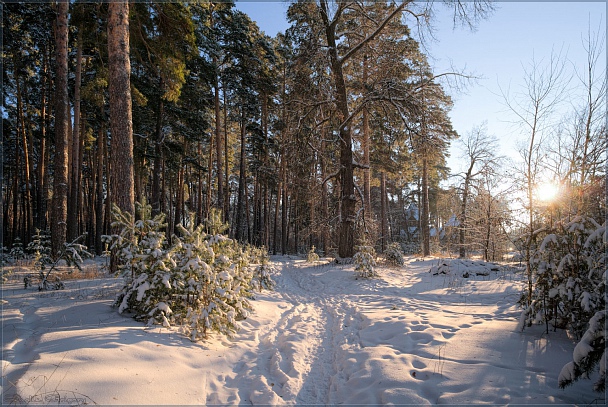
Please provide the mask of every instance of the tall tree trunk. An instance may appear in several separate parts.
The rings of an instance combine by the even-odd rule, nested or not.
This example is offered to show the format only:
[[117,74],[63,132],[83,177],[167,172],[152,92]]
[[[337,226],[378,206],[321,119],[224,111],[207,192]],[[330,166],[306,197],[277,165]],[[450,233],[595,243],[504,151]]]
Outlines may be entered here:
[[54,164],[53,197],[51,232],[52,257],[57,258],[66,240],[67,226],[66,222],[67,218],[68,150],[68,47],[68,16],[69,4],[68,0],[60,0],[57,5],[56,34],[56,94],[55,101],[56,105],[55,116],[55,155]]
[[14,241],[17,236],[18,238],[19,224],[19,197],[20,179],[21,181],[20,172],[21,163],[20,144],[20,137],[15,137],[15,156],[13,184],[12,209],[12,226],[10,236],[10,240]]
[[284,151],[283,152],[281,162],[281,182],[283,190],[282,191],[282,197],[281,201],[282,205],[281,214],[281,251],[283,255],[287,254],[288,235],[287,228],[288,219],[287,215],[288,205],[287,206],[288,200],[287,177],[286,166]]
[[176,190],[175,216],[174,231],[175,234],[178,234],[178,230],[177,226],[182,223],[184,199],[184,184],[185,168],[183,162],[179,166],[177,177],[177,182],[175,186]]
[[35,226],[41,230],[46,229],[46,201],[45,196],[46,184],[45,180],[46,174],[46,166],[48,157],[46,149],[46,124],[46,100],[48,67],[48,59],[47,54],[48,48],[46,45],[43,51],[42,82],[40,115],[41,119],[40,122],[41,136],[39,150],[40,157],[39,157],[37,170],[36,207],[37,208]]
[[[363,121],[362,126],[362,135],[363,163],[364,167],[363,171],[364,197],[364,203],[365,219],[371,219],[373,217],[371,205],[371,190],[370,161],[370,137],[369,114],[367,108],[364,108],[362,112],[362,117]],[[365,55],[363,65],[363,83],[366,87],[368,74],[367,69],[367,55]]]
[[[25,247],[33,233],[33,212],[31,195],[31,176],[32,164],[30,161],[26,127],[23,97],[23,93],[24,89],[21,88],[19,78],[16,78],[17,94],[18,126],[18,132],[20,136],[21,148],[23,152],[23,175],[24,192],[22,196],[23,204],[23,217],[22,242]],[[19,149],[17,149],[15,154],[19,155]]]
[[80,167],[80,144],[81,140],[80,123],[81,117],[80,113],[81,107],[80,99],[82,64],[83,30],[83,25],[79,26],[77,40],[77,49],[75,73],[74,102],[74,124],[72,134],[71,159],[71,164],[68,207],[68,215],[67,236],[68,240],[74,240],[78,235],[79,231],[78,216],[78,212],[80,208]]
[[[222,158],[224,151],[224,140],[221,134],[221,112],[219,88],[219,72],[216,72],[214,78],[214,101],[215,133],[216,163],[217,185],[217,206],[220,210],[225,211],[224,200],[225,200],[224,181],[224,167]],[[214,64],[217,64],[216,57],[214,57]],[[227,214],[224,212],[224,220]]]
[[354,253],[354,230],[356,202],[354,182],[354,176],[351,126],[346,121],[350,116],[346,86],[342,68],[342,60],[338,57],[334,23],[330,23],[328,19],[328,6],[325,0],[321,0],[322,6],[322,16],[325,21],[325,31],[334,85],[334,96],[340,123],[339,132],[340,139],[339,146],[340,179],[341,183],[341,214],[338,251],[339,257],[352,257]]
[[381,200],[381,223],[380,221],[381,229],[380,233],[381,237],[381,252],[385,251],[387,240],[386,241],[387,233],[387,205],[386,182],[386,174],[383,172],[381,172],[381,184],[380,188]]
[[420,228],[422,247],[422,252],[423,256],[430,256],[430,241],[429,218],[429,200],[428,189],[429,191],[428,182],[428,160],[425,152],[422,159],[422,168],[421,193],[421,205]]
[[223,93],[224,105],[223,113],[224,133],[224,141],[223,145],[224,149],[224,164],[225,174],[224,197],[224,206],[223,210],[224,214],[224,221],[227,222],[229,218],[230,206],[230,199],[229,176],[229,162],[228,139],[228,118],[227,109],[226,92]]
[[[214,135],[212,132],[210,139],[208,159],[207,174],[206,182],[207,188],[206,196],[205,201],[205,212],[208,216],[211,208],[212,184],[213,163],[214,157],[214,144],[216,144],[214,139]],[[200,150],[200,143],[199,146],[199,152],[202,153]],[[199,185],[199,190],[203,186]],[[218,162],[221,160],[217,160]],[[217,128],[217,122],[216,125]],[[216,133],[217,136],[217,130]]]
[[[209,213],[207,209],[205,213],[203,213],[203,177],[202,170],[199,166],[198,175],[197,200],[196,220],[197,224],[202,223],[204,219],[209,217]],[[198,156],[202,157],[203,152],[202,151],[202,142],[198,142]],[[212,193],[208,184],[207,189],[207,194]],[[210,148],[214,148],[211,145]]]
[[[152,215],[157,215],[162,211],[163,207],[162,201],[164,200],[164,196],[161,190],[161,178],[164,182],[164,173],[161,169],[163,166],[163,132],[162,128],[164,111],[164,106],[162,97],[159,97],[156,122],[155,141],[154,170],[152,184],[152,200],[151,204],[152,210]],[[162,87],[162,79],[161,77],[159,86]]]
[[467,212],[468,198],[472,172],[475,162],[476,161],[472,160],[469,168],[465,176],[462,199],[461,208],[459,231],[459,258],[466,258],[466,238],[467,216]]
[[127,0],[109,2],[108,36],[109,80],[111,138],[111,158],[112,182],[110,187],[112,200],[121,210],[134,215],[134,172],[132,114],[130,78],[129,37],[129,5]]
[[104,197],[103,178],[103,167],[104,165],[103,158],[105,154],[105,138],[104,136],[105,130],[102,123],[98,133],[97,144],[97,155],[96,194],[96,199],[95,203],[96,205],[95,214],[96,218],[95,225],[95,249],[97,254],[101,256],[103,249],[102,240],[101,238],[103,233],[104,223],[104,203],[103,195]]
[[241,136],[239,176],[239,180],[237,204],[236,214],[235,237],[237,241],[242,241],[244,238],[246,218],[245,218],[246,182],[245,178],[246,164],[246,125],[244,115],[244,113],[242,113],[240,133]]
[[276,194],[275,209],[274,215],[273,234],[273,255],[277,254],[278,241],[277,237],[278,231],[278,223],[279,219],[278,217],[280,209],[280,205],[281,197],[282,186],[280,180],[277,186]]

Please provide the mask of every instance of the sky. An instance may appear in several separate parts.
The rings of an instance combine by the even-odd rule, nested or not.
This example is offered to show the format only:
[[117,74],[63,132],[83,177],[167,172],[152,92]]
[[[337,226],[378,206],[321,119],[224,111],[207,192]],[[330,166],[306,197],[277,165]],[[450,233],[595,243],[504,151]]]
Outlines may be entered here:
[[[519,156],[517,150],[527,139],[518,126],[513,124],[515,118],[504,105],[503,91],[509,90],[512,95],[523,89],[524,66],[528,68],[533,58],[542,64],[550,58],[552,50],[567,57],[569,70],[576,66],[580,73],[586,58],[582,40],[590,26],[592,31],[602,31],[601,38],[605,38],[607,2],[496,2],[494,12],[488,19],[481,21],[473,32],[467,28],[454,27],[449,9],[438,5],[434,23],[436,40],[425,43],[430,53],[430,60],[437,74],[454,68],[468,72],[480,78],[468,84],[465,90],[446,89],[455,102],[450,116],[455,130],[463,137],[475,127],[487,122],[488,134],[498,137],[501,147],[501,153],[516,160]],[[235,6],[249,15],[267,35],[274,36],[279,31],[283,32],[289,26],[285,17],[287,3],[279,1],[238,1]],[[448,164],[455,171],[461,169],[460,151],[454,142]],[[606,47],[604,42],[602,62],[606,61]],[[565,101],[566,107],[573,99]]]

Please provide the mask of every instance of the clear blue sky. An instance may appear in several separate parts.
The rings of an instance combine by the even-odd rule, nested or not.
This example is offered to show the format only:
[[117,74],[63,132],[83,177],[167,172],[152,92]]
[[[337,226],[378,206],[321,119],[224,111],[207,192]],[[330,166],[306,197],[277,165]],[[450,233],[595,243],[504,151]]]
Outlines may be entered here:
[[[486,20],[480,22],[475,32],[459,27],[453,29],[450,10],[437,3],[437,14],[434,22],[436,41],[427,44],[436,73],[451,69],[451,65],[484,77],[468,87],[465,94],[450,91],[455,102],[451,115],[454,128],[463,136],[473,127],[487,121],[489,133],[497,136],[502,142],[502,153],[517,158],[516,148],[525,138],[511,123],[515,118],[507,111],[500,96],[500,88],[515,91],[523,85],[523,66],[527,66],[534,56],[536,60],[548,59],[552,50],[561,51],[580,70],[587,59],[582,44],[582,36],[586,35],[589,24],[593,31],[601,30],[605,39],[607,2],[497,2],[495,12]],[[289,27],[285,16],[287,4],[280,1],[238,1],[236,7],[250,16],[266,34],[273,36]],[[449,164],[454,171],[459,169],[458,152],[453,149]],[[604,54],[600,61],[606,62],[606,47],[604,43]]]

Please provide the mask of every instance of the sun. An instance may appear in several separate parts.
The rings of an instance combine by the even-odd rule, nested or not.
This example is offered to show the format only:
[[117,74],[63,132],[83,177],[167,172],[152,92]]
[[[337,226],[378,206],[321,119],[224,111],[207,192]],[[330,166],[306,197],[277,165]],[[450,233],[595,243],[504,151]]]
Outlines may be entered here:
[[545,183],[538,184],[536,188],[536,194],[539,199],[543,201],[551,201],[555,199],[558,195],[560,191],[559,185],[553,182],[543,182]]

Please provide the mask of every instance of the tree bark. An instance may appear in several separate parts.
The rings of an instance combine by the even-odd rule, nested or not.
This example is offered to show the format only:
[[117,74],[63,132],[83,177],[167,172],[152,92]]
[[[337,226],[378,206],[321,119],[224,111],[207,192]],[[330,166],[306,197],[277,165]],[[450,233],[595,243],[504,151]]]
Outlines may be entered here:
[[108,33],[109,77],[111,139],[111,158],[112,182],[110,187],[112,201],[123,211],[134,215],[134,174],[132,113],[130,81],[129,34],[129,6],[128,1],[110,1],[109,6]]
[[[225,211],[224,201],[225,199],[223,161],[222,159],[224,147],[224,141],[221,134],[220,100],[219,89],[219,72],[216,72],[214,79],[214,97],[215,131],[216,163],[217,185],[217,206],[221,211]],[[215,56],[214,58],[214,64],[217,63]],[[225,212],[224,217],[228,215]]]
[[95,214],[96,218],[95,225],[95,249],[97,254],[101,255],[103,251],[103,247],[101,239],[103,233],[104,223],[104,211],[103,198],[104,194],[103,190],[103,158],[105,154],[105,138],[104,136],[105,130],[102,124],[99,130],[97,141],[97,170],[96,197],[97,195]]
[[81,96],[80,96],[82,65],[83,29],[82,25],[78,28],[77,47],[77,51],[75,73],[74,103],[74,124],[72,134],[70,183],[69,188],[68,212],[67,237],[70,241],[76,238],[79,232],[78,213],[80,206],[79,200],[80,194],[80,141],[81,137],[80,126]]
[[[370,159],[370,138],[369,115],[367,108],[364,108],[362,112],[362,117],[363,121],[362,125],[362,136],[363,164],[365,168],[363,169],[364,199],[364,204],[365,218],[370,221],[373,217],[372,213],[371,202],[371,192]],[[367,66],[367,55],[365,55],[363,63],[363,85],[366,86],[368,77]]]
[[420,227],[422,250],[423,256],[430,256],[430,242],[429,219],[428,173],[428,161],[425,155],[422,159],[422,169],[421,192],[421,200]]
[[[246,162],[245,158],[246,156],[246,127],[245,118],[243,117],[241,119],[240,133],[241,135],[240,139],[241,143],[240,150],[239,183],[238,190],[238,195],[236,212],[235,233],[235,237],[237,241],[242,241],[244,238],[246,217],[245,216],[246,182],[245,178]],[[244,116],[243,112],[241,116]]]
[[387,240],[386,242],[387,230],[387,206],[386,183],[386,176],[385,172],[381,172],[381,185],[380,189],[381,197],[381,219],[380,223],[381,227],[380,235],[381,239],[381,252],[385,251]]
[[338,253],[340,257],[352,257],[354,253],[354,228],[356,203],[354,181],[353,154],[352,149],[352,136],[350,123],[346,121],[350,116],[346,86],[342,66],[342,60],[338,57],[334,22],[330,22],[328,14],[329,7],[325,0],[321,0],[321,12],[325,25],[325,33],[327,42],[334,85],[334,96],[340,123],[339,132],[340,139],[339,146],[340,157],[341,205],[342,203],[339,237]]
[[[152,210],[152,215],[157,215],[162,211],[164,195],[161,190],[161,177],[164,181],[164,173],[161,169],[163,166],[163,151],[162,147],[163,141],[163,136],[162,125],[164,110],[164,103],[163,105],[162,95],[159,99],[157,112],[155,149],[154,162],[154,168],[152,184],[152,200],[151,204]],[[160,85],[162,88],[162,78]]]
[[68,16],[69,4],[68,0],[60,0],[57,6],[56,33],[56,80],[55,85],[56,89],[55,132],[55,156],[54,163],[53,196],[51,235],[52,257],[57,258],[66,240],[67,224],[67,217],[68,149]]

